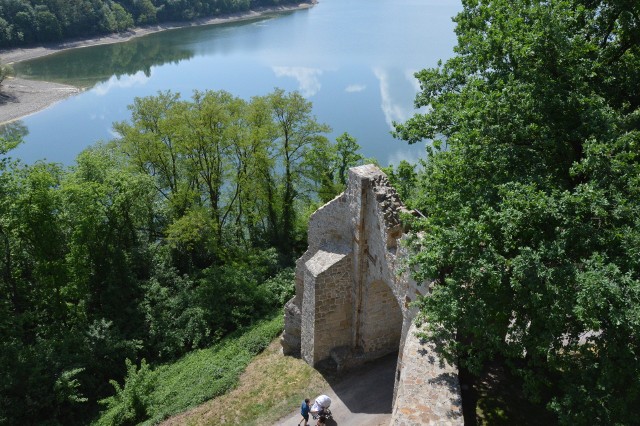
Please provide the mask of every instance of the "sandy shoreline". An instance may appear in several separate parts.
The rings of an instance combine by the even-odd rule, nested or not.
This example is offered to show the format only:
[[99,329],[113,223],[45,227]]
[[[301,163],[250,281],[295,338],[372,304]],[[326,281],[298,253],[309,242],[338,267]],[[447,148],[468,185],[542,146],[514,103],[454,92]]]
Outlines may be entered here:
[[[28,48],[22,48],[0,51],[0,60],[4,64],[10,64],[45,56],[65,50],[123,42],[146,35],[167,30],[189,27],[229,23],[257,18],[264,15],[306,9],[315,6],[316,0],[308,3],[257,9],[213,18],[200,19],[188,22],[170,22],[139,28],[135,28],[124,33],[86,39],[76,40]],[[24,117],[42,110],[53,104],[82,91],[77,87],[55,83],[17,78],[8,78],[2,84],[0,99],[0,125]]]
[[72,95],[79,93],[81,89],[72,86],[44,81],[28,80],[17,78],[7,78],[2,85],[2,93],[0,96],[0,124],[4,124],[16,120],[20,119],[44,109]]

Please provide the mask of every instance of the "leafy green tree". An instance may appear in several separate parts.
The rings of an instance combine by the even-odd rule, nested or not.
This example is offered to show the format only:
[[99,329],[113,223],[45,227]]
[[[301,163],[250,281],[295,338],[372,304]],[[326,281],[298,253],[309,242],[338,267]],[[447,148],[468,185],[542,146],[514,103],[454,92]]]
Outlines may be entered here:
[[[168,200],[170,196],[177,197],[183,188],[182,170],[179,163],[179,154],[177,148],[177,128],[179,124],[179,118],[172,114],[174,107],[179,101],[179,94],[164,92],[154,96],[135,99],[133,104],[128,107],[132,112],[132,124],[122,122],[114,124],[114,128],[121,136],[121,148],[129,158],[133,166],[142,172],[154,177],[158,191]],[[180,205],[179,210],[185,207]]]
[[358,153],[360,147],[355,138],[345,132],[336,139],[335,149],[336,153],[336,173],[338,181],[344,188],[346,185],[348,169],[360,164],[364,158],[361,154]]
[[170,263],[160,257],[156,260],[151,279],[145,283],[145,294],[141,304],[145,317],[145,323],[148,328],[148,336],[145,343],[148,353],[155,359],[167,360],[183,354],[187,351],[204,345],[212,340],[212,326],[206,320],[208,309],[200,303],[197,282],[193,279],[186,275],[180,276],[175,268],[171,267]]
[[[43,422],[47,420],[69,423],[77,422],[85,411],[80,379],[70,378],[82,372],[76,369],[85,351],[81,334],[69,332],[80,324],[77,316],[75,295],[68,293],[69,274],[66,265],[67,246],[66,241],[67,230],[63,218],[64,200],[58,189],[64,176],[62,170],[56,165],[38,164],[31,167],[22,167],[3,158],[0,168],[0,289],[3,296],[0,305],[0,375],[0,411],[7,422],[13,424],[25,424]],[[20,136],[20,126],[12,126],[13,130],[2,139],[2,153],[19,141],[5,139]]]
[[[132,123],[118,123],[113,126],[121,136],[118,143],[137,170],[153,177],[160,194],[169,201],[173,221],[168,230],[172,240],[193,248],[193,253],[211,253],[210,263],[225,252],[221,242],[225,232],[230,231],[242,242],[247,235],[252,240],[275,244],[288,259],[294,251],[302,225],[296,215],[298,203],[314,198],[311,190],[323,164],[314,166],[307,160],[313,152],[328,150],[328,141],[324,135],[330,128],[317,122],[311,112],[311,104],[296,92],[286,94],[280,89],[270,95],[254,98],[248,103],[225,92],[196,92],[191,101],[182,101],[177,93],[163,92],[154,97],[137,98],[132,106]],[[204,238],[203,228],[211,228],[210,239]],[[209,209],[209,219],[202,215],[202,208]],[[187,241],[190,235],[197,240]]]
[[233,215],[233,228],[238,242],[247,242],[257,246],[265,244],[267,232],[266,213],[268,186],[262,183],[269,180],[277,158],[272,154],[276,133],[267,100],[263,97],[255,97],[246,105],[245,114],[243,120],[245,124],[234,126],[231,163],[233,189],[232,193],[235,200],[235,211]]
[[22,42],[31,43],[36,40],[37,24],[33,7],[29,4],[20,4],[18,7],[19,9],[13,17],[13,25],[16,36],[16,39]]
[[318,187],[316,191],[321,202],[325,203],[331,200],[345,189],[348,175],[348,168],[364,164],[364,157],[358,153],[360,147],[354,137],[345,132],[337,138],[335,144],[321,146],[308,153],[305,159],[306,167],[314,174],[312,179]]
[[0,46],[9,46],[13,39],[13,26],[4,18],[0,16]]
[[236,198],[234,193],[229,200],[223,200],[223,186],[229,179],[230,158],[232,155],[233,145],[239,143],[243,138],[242,129],[246,127],[243,120],[245,113],[245,102],[224,91],[213,92],[209,91],[204,93],[195,92],[185,115],[185,124],[182,128],[181,139],[181,150],[197,186],[202,187],[218,241],[222,239],[222,230],[226,223]]
[[[328,126],[317,122],[312,114],[312,105],[297,92],[286,94],[281,89],[277,89],[267,97],[276,130],[276,154],[279,163],[277,167],[282,170],[281,177],[277,180],[273,177],[265,182],[272,187],[268,191],[270,198],[270,230],[272,234],[272,242],[280,248],[282,252],[289,255],[293,253],[296,221],[296,212],[295,203],[299,196],[303,196],[301,183],[305,182],[312,174],[310,170],[304,168],[305,158],[312,150],[320,149],[329,142],[323,134],[331,131]],[[281,202],[279,207],[276,199]]]
[[38,29],[37,38],[42,41],[46,41],[59,40],[62,36],[62,30],[59,22],[56,16],[47,9],[49,8],[37,6],[36,11],[36,24]]
[[130,338],[137,337],[140,331],[141,315],[137,307],[142,294],[140,280],[148,277],[150,268],[149,241],[156,236],[151,232],[155,218],[153,212],[156,196],[151,179],[146,175],[126,172],[124,160],[113,147],[97,146],[84,151],[78,158],[76,170],[62,183],[66,209],[64,219],[73,231],[68,242],[70,252],[67,259],[71,276],[68,292],[82,300],[89,321],[105,319],[114,323],[117,331]]
[[443,355],[476,375],[490,359],[501,358],[524,379],[524,390],[532,400],[546,403],[564,424],[630,424],[636,422],[635,403],[640,396],[639,374],[640,324],[637,308],[640,301],[639,226],[638,192],[640,125],[640,3],[628,1],[466,1],[456,19],[458,40],[455,56],[443,64],[417,73],[422,88],[415,105],[429,109],[396,128],[398,136],[412,143],[426,138],[435,141],[420,177],[414,203],[427,217],[417,223],[424,232],[414,237],[410,264],[418,280],[434,279],[431,295],[421,300],[422,318],[428,322],[428,337],[442,342]]
[[13,121],[2,126],[0,133],[0,156],[3,156],[0,160],[0,172],[4,172],[7,168],[10,159],[7,155],[9,152],[23,142],[23,138],[28,134],[28,128],[20,121]]
[[111,6],[113,13],[115,21],[115,30],[118,32],[123,32],[133,27],[134,25],[134,21],[131,13],[126,10],[123,6],[119,4],[114,2]]
[[155,23],[157,19],[157,10],[153,3],[149,0],[141,0],[135,3],[136,7],[136,14],[137,16],[136,23],[142,25]]
[[416,165],[411,164],[405,160],[401,160],[399,164],[394,169],[393,165],[383,169],[387,175],[392,186],[397,190],[398,194],[405,204],[411,206],[411,197],[415,190],[417,179]]

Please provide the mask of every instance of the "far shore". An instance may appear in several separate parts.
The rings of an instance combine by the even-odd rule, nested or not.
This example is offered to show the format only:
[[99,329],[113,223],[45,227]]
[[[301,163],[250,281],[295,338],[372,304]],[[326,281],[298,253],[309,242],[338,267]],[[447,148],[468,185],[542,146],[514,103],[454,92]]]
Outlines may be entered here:
[[[168,30],[190,27],[221,24],[254,19],[265,15],[311,8],[316,4],[317,0],[304,3],[263,8],[211,18],[204,18],[187,22],[170,22],[149,26],[135,28],[123,33],[113,34],[99,37],[68,41],[27,48],[19,48],[0,51],[0,62],[8,65],[49,55],[65,50],[124,42],[150,34]],[[38,112],[74,94],[81,92],[81,88],[56,83],[13,78],[8,78],[3,82],[0,94],[0,124],[4,124]]]

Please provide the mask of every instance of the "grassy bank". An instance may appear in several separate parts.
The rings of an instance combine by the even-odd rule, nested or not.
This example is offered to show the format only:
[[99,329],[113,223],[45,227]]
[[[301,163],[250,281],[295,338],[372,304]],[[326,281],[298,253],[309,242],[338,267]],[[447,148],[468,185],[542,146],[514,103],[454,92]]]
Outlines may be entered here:
[[156,424],[173,414],[182,412],[198,405],[214,397],[222,395],[235,387],[241,374],[256,355],[261,352],[281,333],[283,326],[283,316],[279,313],[270,319],[258,323],[252,327],[233,334],[211,348],[194,351],[174,363],[161,366],[153,371],[144,362],[139,368],[134,365],[129,365],[126,382],[123,388],[114,383],[117,394],[105,401],[107,408],[98,421],[97,425],[112,425],[138,423],[149,425]]
[[274,340],[267,349],[255,358],[241,375],[237,387],[225,394],[210,400],[194,409],[168,419],[161,426],[204,425],[271,425],[298,408],[302,399],[325,392],[329,385],[321,374],[299,359],[281,355],[279,340]]

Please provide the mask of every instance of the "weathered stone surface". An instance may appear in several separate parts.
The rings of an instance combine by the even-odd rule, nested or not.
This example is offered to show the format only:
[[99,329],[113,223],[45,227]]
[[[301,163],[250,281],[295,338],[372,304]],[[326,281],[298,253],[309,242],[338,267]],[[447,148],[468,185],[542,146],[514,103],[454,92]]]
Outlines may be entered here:
[[284,355],[300,356],[301,338],[301,314],[299,306],[295,304],[293,298],[285,305],[284,312],[285,333],[281,337],[280,341]]
[[[394,411],[394,424],[463,424],[459,403],[457,373],[454,367],[433,368],[440,363],[432,350],[426,358],[415,348],[422,347],[411,330],[416,311],[409,303],[428,291],[426,286],[415,283],[409,276],[398,272],[405,254],[400,242],[404,235],[399,215],[406,210],[384,174],[374,165],[351,168],[345,192],[316,211],[310,218],[308,233],[308,250],[296,263],[296,294],[285,306],[285,329],[282,340],[283,352],[287,354],[300,355],[308,364],[315,365],[329,358],[334,360],[340,370],[395,352],[399,352]],[[442,386],[442,378],[446,378],[450,385]],[[434,360],[435,364],[424,363],[425,359]]]
[[432,344],[421,341],[416,335],[418,330],[413,323],[407,334],[401,360],[398,367],[398,372],[400,376],[396,391],[396,396],[391,424],[400,426],[419,425],[440,425],[444,426],[464,424],[457,369],[440,359],[435,352]]

